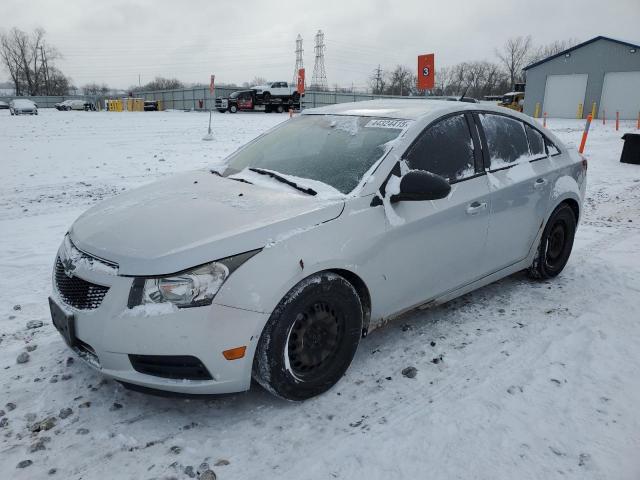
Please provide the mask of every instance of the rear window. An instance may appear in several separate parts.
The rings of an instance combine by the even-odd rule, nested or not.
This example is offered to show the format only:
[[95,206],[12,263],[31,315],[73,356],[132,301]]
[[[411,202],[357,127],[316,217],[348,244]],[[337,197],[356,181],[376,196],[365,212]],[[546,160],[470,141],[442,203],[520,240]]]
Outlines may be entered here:
[[488,146],[491,164],[490,169],[497,169],[507,167],[521,161],[527,161],[531,159],[527,139],[524,128],[524,124],[519,121],[503,115],[485,114],[479,115]]
[[535,129],[525,124],[525,129],[529,143],[529,146],[531,154],[534,158],[539,158],[543,156],[546,156],[545,143],[543,135]]

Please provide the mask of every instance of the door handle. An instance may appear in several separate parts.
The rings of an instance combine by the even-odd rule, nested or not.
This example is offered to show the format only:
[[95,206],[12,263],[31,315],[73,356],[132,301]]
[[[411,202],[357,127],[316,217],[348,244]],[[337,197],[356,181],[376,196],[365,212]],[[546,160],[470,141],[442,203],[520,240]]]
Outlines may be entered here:
[[469,215],[474,215],[487,208],[487,203],[485,202],[479,202],[475,201],[468,205],[466,209],[466,213]]
[[543,178],[539,178],[535,181],[534,186],[534,188],[540,188],[544,186],[547,182],[547,180]]

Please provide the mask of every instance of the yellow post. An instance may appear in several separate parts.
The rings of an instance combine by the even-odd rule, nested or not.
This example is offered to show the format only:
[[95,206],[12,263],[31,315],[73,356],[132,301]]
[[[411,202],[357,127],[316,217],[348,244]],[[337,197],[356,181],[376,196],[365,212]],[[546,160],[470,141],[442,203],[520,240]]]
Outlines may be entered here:
[[580,119],[583,117],[583,104],[581,103],[578,104],[577,117],[575,118]]
[[163,102],[162,100],[158,100],[158,110],[161,111],[163,110]]
[[537,102],[535,107],[534,114],[534,118],[539,118],[541,105],[540,106],[540,102]]
[[592,118],[596,118],[596,102],[593,102],[592,107],[591,114]]

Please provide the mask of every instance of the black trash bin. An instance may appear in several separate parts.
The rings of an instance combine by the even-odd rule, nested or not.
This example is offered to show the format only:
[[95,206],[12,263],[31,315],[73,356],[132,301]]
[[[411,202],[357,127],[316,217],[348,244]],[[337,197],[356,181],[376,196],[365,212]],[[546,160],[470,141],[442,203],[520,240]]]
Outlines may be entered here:
[[620,162],[625,163],[636,164],[640,164],[640,134],[625,133],[622,138],[624,141],[623,151],[622,152]]

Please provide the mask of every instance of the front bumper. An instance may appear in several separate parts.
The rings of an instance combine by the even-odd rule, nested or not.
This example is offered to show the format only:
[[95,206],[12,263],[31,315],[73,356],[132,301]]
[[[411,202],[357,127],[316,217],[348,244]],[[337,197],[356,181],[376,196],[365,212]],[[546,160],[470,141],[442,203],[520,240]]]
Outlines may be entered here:
[[[217,304],[208,306],[181,309],[173,308],[150,308],[136,307],[129,310],[126,305],[133,279],[112,274],[102,269],[91,268],[79,263],[73,272],[75,276],[89,282],[110,287],[99,307],[91,310],[83,310],[72,307],[58,292],[54,275],[53,301],[67,313],[72,315],[77,342],[72,347],[86,363],[109,377],[128,383],[152,389],[191,394],[212,394],[244,391],[250,388],[252,361],[261,329],[269,315]],[[209,374],[206,379],[170,378],[154,374],[142,373],[139,365],[132,363],[138,356],[161,357],[192,357],[199,360]],[[246,345],[246,352],[243,358],[235,360],[224,359],[223,351]]]

